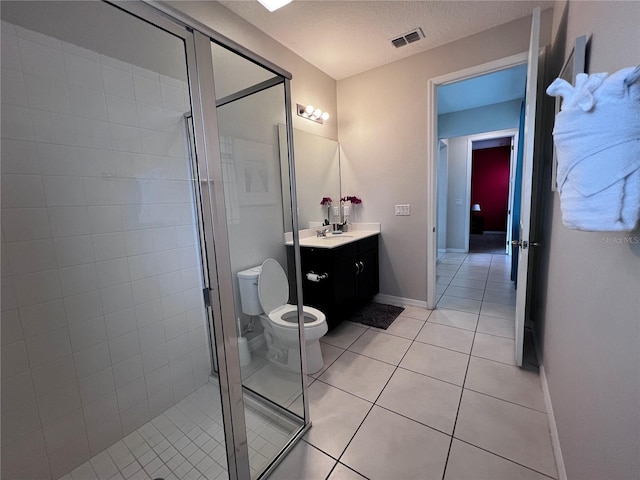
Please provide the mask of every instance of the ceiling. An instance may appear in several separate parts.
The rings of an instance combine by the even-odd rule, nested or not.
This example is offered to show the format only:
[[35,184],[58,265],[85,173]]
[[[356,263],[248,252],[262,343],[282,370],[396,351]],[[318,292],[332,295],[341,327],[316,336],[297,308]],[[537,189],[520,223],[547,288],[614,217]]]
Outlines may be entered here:
[[444,114],[524,98],[526,85],[527,65],[523,64],[503,70],[438,87],[438,114]]
[[[529,15],[537,5],[544,9],[553,7],[553,0],[415,0],[411,1],[387,0],[355,0],[351,1],[313,0],[296,0],[271,14],[256,0],[220,0],[222,4],[302,57],[335,79],[340,80],[351,76]],[[399,48],[393,47],[389,41],[416,28],[421,28],[426,38]]]

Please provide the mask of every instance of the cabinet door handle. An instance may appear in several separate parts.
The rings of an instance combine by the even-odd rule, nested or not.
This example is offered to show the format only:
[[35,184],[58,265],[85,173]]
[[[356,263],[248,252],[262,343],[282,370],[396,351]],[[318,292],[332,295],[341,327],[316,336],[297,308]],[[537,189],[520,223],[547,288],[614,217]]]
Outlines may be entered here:
[[359,263],[360,267],[361,267],[360,272],[361,274],[364,270],[364,264],[361,260]]
[[357,262],[355,263],[356,271],[356,275],[359,275],[361,272],[361,268],[359,262]]

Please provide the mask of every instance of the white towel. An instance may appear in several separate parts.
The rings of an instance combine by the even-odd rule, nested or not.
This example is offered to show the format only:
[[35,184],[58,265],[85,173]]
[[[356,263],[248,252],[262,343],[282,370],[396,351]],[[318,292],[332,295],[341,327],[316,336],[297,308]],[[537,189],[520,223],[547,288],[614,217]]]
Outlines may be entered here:
[[557,114],[553,133],[558,160],[557,179],[564,224],[570,228],[592,231],[629,231],[634,229],[640,217],[640,81],[640,67],[620,70],[610,76],[606,73],[577,75],[575,88],[562,79],[556,79],[547,89],[548,95],[563,96],[562,110]]

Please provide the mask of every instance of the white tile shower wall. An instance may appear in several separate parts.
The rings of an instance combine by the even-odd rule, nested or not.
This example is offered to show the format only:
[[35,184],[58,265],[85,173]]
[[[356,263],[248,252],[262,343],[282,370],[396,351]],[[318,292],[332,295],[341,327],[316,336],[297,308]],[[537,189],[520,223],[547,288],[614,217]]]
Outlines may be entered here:
[[181,400],[207,381],[210,366],[201,289],[201,274],[183,116],[189,105],[186,83],[2,22],[2,478],[58,478]]

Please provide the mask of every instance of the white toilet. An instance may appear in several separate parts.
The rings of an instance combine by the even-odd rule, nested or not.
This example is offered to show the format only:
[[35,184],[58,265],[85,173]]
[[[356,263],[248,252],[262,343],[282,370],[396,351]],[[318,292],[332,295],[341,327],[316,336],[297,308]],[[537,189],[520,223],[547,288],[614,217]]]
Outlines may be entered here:
[[[286,370],[300,372],[300,357],[298,328],[297,305],[287,304],[289,288],[287,277],[281,265],[275,260],[270,258],[264,261],[262,265],[238,272],[242,310],[246,315],[259,315],[268,349],[268,359]],[[319,340],[328,330],[325,314],[311,306],[303,306],[305,347],[308,373],[315,373],[323,367],[323,360]]]

